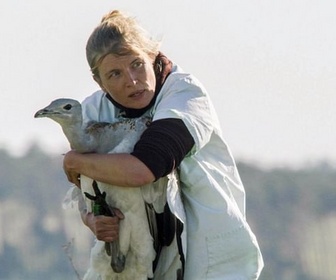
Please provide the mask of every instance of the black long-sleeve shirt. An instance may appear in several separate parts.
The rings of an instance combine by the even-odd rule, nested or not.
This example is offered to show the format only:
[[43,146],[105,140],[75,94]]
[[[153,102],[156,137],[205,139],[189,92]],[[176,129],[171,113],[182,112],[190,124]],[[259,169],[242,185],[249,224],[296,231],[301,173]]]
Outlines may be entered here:
[[131,154],[143,162],[151,171],[155,175],[156,180],[170,173],[174,168],[178,167],[183,159],[190,151],[195,143],[192,136],[182,120],[171,118],[166,119],[162,119],[152,122],[142,135],[140,139],[135,146],[133,151]]

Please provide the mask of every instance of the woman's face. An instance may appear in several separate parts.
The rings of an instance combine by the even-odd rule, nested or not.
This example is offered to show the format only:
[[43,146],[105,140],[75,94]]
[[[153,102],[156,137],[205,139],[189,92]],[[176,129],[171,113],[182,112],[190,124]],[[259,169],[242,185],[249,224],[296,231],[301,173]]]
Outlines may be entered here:
[[121,56],[116,56],[112,54],[105,56],[98,68],[99,74],[99,78],[95,79],[104,91],[110,95],[115,101],[127,108],[138,109],[146,107],[150,102],[154,96],[156,81],[153,66],[154,61],[147,54],[143,53],[138,54],[134,53],[129,55]]

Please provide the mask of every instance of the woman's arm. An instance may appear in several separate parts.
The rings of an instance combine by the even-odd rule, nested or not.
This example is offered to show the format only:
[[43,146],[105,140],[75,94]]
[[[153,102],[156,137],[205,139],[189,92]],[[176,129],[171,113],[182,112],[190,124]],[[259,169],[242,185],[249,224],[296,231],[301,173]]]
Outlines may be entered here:
[[98,181],[114,185],[125,187],[139,187],[152,182],[156,179],[153,174],[145,164],[135,157],[129,154],[81,154],[74,151],[70,151],[64,156],[63,167],[69,181],[75,184],[79,187],[79,173]]
[[154,181],[159,178],[168,174],[175,168],[178,167],[183,159],[192,148],[195,143],[190,133],[181,119],[162,119],[153,122],[143,134],[135,146],[131,154],[122,153],[118,154],[81,154],[74,151],[70,151],[65,155],[63,164],[65,172],[69,181],[80,187],[79,178],[79,174],[82,174],[98,181],[114,185],[125,187],[137,187],[145,185]]

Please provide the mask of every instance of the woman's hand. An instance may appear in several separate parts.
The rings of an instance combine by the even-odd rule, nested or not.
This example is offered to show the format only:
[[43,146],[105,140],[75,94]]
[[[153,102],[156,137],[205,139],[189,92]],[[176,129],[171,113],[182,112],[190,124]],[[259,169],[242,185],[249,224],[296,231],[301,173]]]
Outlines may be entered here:
[[65,154],[63,161],[63,168],[68,180],[69,181],[74,184],[78,187],[80,188],[80,174],[76,171],[74,166],[75,166],[76,159],[80,156],[80,154],[74,151],[69,151],[69,152]]
[[111,242],[117,239],[119,235],[119,221],[125,218],[124,217],[124,216],[120,210],[114,208],[116,215],[115,217],[103,216],[104,215],[96,216],[95,216],[91,213],[82,214],[82,217],[83,221],[90,229],[97,238],[99,240],[107,242]]

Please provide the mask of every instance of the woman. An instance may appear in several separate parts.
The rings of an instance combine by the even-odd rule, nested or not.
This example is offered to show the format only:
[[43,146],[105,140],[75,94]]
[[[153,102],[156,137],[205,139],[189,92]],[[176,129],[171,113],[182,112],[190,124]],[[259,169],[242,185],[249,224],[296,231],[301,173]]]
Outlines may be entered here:
[[[132,154],[80,154],[73,151],[68,152],[64,159],[64,169],[70,181],[79,186],[78,175],[83,174],[96,180],[119,186],[137,187],[153,182],[177,169],[179,173],[183,202],[186,213],[186,220],[180,221],[187,232],[187,244],[182,244],[186,250],[184,272],[184,279],[257,279],[263,266],[261,255],[256,239],[245,219],[245,191],[230,151],[222,137],[218,120],[212,104],[206,91],[198,80],[167,59],[159,50],[158,43],[149,38],[145,32],[134,19],[115,10],[101,19],[101,23],[92,33],[87,44],[87,57],[94,79],[102,89],[83,101],[84,117],[86,121],[92,120],[110,122],[120,117],[132,118],[148,115],[153,121],[135,146]],[[124,218],[120,212],[119,218],[95,217],[89,212],[83,216],[83,221],[99,239],[107,242],[112,241],[118,236],[118,220]],[[174,214],[176,209],[169,209]]]

